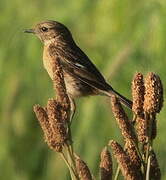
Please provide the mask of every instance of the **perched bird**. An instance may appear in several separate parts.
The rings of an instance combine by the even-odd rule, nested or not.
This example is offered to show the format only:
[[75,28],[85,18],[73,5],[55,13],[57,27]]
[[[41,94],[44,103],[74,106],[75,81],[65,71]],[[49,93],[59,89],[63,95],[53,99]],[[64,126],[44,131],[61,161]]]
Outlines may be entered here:
[[33,33],[44,43],[43,62],[44,66],[52,80],[53,78],[53,73],[51,65],[51,57],[59,58],[60,63],[62,67],[64,75],[64,79],[68,95],[73,105],[74,110],[74,99],[79,97],[93,95],[103,95],[110,96],[114,94],[119,98],[122,103],[131,109],[132,107],[132,102],[120,94],[116,91],[107,83],[102,75],[96,67],[90,60],[88,56],[79,48],[73,39],[72,35],[68,28],[64,25],[56,21],[45,21],[37,24],[33,29],[28,29],[24,31],[27,33]]

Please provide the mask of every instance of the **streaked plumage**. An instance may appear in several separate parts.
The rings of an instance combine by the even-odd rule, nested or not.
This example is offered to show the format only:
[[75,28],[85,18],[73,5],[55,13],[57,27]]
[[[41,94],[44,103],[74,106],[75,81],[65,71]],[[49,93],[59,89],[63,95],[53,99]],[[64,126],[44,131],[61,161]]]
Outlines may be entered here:
[[51,78],[53,78],[51,63],[50,59],[53,57],[55,58],[59,58],[64,74],[64,78],[67,91],[71,99],[74,99],[78,97],[92,95],[101,95],[101,94],[105,95],[110,96],[114,94],[119,97],[120,101],[128,107],[131,108],[132,106],[132,102],[117,92],[107,83],[102,75],[96,67],[90,60],[86,54],[78,47],[74,41],[70,32],[67,27],[60,23],[55,21],[46,21],[40,23],[36,25],[34,29],[28,30],[25,32],[32,32],[38,36],[40,40],[44,43],[44,47],[43,60],[44,66],[48,73]]

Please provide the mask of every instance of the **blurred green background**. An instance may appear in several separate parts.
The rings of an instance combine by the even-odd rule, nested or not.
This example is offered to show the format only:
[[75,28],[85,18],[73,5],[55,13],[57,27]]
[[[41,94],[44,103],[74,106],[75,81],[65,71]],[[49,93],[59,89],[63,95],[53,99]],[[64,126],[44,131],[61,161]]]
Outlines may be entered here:
[[[69,175],[65,164],[57,154],[48,149],[47,145],[44,143],[41,130],[32,110],[33,104],[38,104],[45,105],[48,98],[55,96],[52,88],[52,84],[47,74],[42,65],[42,45],[36,37],[23,33],[23,29],[30,28],[38,22],[49,19],[59,21],[67,25],[72,32],[77,43],[97,66],[111,83],[114,88],[127,97],[131,98],[131,92],[130,88],[132,79],[134,74],[139,71],[145,74],[150,71],[152,71],[160,75],[163,83],[165,86],[166,62],[165,54],[166,48],[166,0],[122,0],[55,0],[30,0],[26,1],[20,0],[8,1],[2,0],[0,3],[0,91],[0,179],[3,180],[70,180]],[[98,176],[99,155],[103,147],[112,139],[122,142],[118,128],[112,114],[109,100],[105,97],[89,97],[78,100],[78,106],[72,128],[75,150],[87,163],[94,175]],[[158,116],[158,136],[155,141],[154,148],[157,154],[163,177],[162,179],[166,179],[165,163],[166,145],[165,117],[166,113],[165,107]]]

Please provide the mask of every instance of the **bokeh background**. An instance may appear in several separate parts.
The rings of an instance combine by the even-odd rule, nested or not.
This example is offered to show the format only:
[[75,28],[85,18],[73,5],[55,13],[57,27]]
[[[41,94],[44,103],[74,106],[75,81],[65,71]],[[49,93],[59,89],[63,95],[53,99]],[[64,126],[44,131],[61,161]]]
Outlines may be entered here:
[[[49,19],[59,21],[67,25],[72,32],[75,40],[102,72],[115,89],[127,97],[131,98],[131,81],[135,72],[141,72],[145,74],[150,71],[159,74],[165,87],[166,82],[166,23],[165,19],[166,15],[166,0],[150,0],[146,1],[142,0],[75,0],[34,0],[20,0],[8,1],[2,0],[0,3],[0,180],[69,180],[68,168],[57,154],[48,149],[47,145],[44,143],[41,130],[32,110],[33,104],[38,104],[45,105],[48,98],[55,96],[52,88],[52,84],[47,74],[42,65],[42,45],[36,37],[23,33],[24,28],[31,28],[35,23]],[[73,137],[75,150],[87,163],[94,175],[98,176],[99,155],[103,147],[112,139],[122,142],[118,128],[112,114],[109,99],[104,97],[87,97],[77,101],[77,110],[72,127]],[[158,136],[154,144],[154,148],[157,154],[162,172],[162,179],[166,179],[166,161],[165,157],[166,153],[166,136],[165,123],[166,111],[164,107],[162,111],[158,116]],[[130,110],[127,114],[131,115]]]

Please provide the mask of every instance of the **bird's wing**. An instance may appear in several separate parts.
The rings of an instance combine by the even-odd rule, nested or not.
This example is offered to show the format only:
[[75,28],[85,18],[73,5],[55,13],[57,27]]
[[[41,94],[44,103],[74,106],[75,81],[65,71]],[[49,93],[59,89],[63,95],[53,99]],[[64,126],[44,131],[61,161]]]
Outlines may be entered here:
[[75,45],[74,47],[67,47],[64,49],[65,48],[56,47],[52,45],[50,45],[49,50],[50,55],[59,57],[61,63],[67,72],[74,76],[80,80],[98,89],[102,90],[106,90],[111,89],[111,86],[107,84],[104,78],[94,65],[80,48]]

